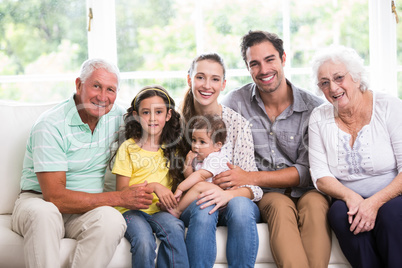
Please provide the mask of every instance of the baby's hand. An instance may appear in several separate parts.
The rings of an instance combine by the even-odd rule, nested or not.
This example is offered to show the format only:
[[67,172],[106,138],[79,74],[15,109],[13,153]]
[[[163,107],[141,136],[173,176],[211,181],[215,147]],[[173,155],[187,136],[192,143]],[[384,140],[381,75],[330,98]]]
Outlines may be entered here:
[[183,192],[184,191],[182,191],[178,189],[177,189],[174,194],[174,196],[177,202],[179,202],[182,196]]
[[191,150],[190,150],[187,155],[186,158],[186,164],[187,166],[191,166],[191,164],[193,160],[197,155],[197,153],[196,153]]

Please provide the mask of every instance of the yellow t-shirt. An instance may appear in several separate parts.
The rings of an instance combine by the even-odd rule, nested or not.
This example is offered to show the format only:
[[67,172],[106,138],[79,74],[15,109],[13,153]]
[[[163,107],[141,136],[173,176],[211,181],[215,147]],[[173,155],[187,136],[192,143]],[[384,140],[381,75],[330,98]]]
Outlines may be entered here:
[[[164,158],[162,149],[159,149],[157,152],[147,151],[138,146],[133,139],[127,139],[119,148],[116,155],[112,173],[128,177],[130,177],[129,185],[139,184],[147,181],[148,183],[157,182],[170,189],[168,168],[166,166],[166,159]],[[156,204],[159,200],[155,193],[153,193],[154,198],[152,204],[148,209],[140,210],[148,214],[153,214],[161,210],[159,208]],[[121,207],[115,207],[122,213],[128,211],[128,209]]]

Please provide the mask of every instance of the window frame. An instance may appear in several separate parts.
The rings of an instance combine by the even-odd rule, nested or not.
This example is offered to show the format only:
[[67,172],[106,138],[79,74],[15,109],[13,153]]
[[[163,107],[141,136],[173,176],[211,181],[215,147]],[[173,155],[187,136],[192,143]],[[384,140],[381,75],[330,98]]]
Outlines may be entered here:
[[[391,8],[392,0],[368,0],[369,8],[369,41],[370,65],[368,69],[371,74],[371,88],[375,90],[383,91],[398,97],[397,77],[398,72],[402,72],[402,65],[397,65],[397,55],[396,20]],[[92,9],[93,18],[91,21],[91,29],[88,33],[88,54],[90,58],[99,57],[105,58],[110,61],[117,64],[116,18],[115,12],[110,12],[115,9],[115,1],[105,0],[86,0],[87,7],[86,14],[89,15],[89,9]],[[56,75],[16,75],[0,76],[0,83],[30,82],[47,81],[68,81],[75,78],[72,74],[58,74]],[[175,78],[183,78],[183,72],[137,71],[131,72],[121,72],[122,79],[135,79],[150,78],[163,75],[164,77]],[[290,0],[282,0],[283,30],[284,50],[289,52],[290,46]],[[202,28],[202,14],[201,5],[196,4],[197,23],[194,27],[196,32],[197,51],[201,51],[203,47]],[[287,58],[286,75],[289,80],[291,80],[292,75],[301,74],[310,75],[310,67],[300,68],[293,68],[291,58]],[[245,68],[243,69],[231,69],[227,70],[227,77],[246,76],[249,74]]]

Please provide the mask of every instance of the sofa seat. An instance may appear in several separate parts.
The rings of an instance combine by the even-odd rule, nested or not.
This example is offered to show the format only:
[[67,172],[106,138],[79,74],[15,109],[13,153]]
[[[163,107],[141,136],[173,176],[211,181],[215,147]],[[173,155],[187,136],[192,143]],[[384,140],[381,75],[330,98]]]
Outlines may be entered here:
[[[3,126],[0,132],[0,233],[0,267],[10,268],[17,267],[24,267],[23,238],[11,230],[11,215],[15,201],[20,190],[19,186],[26,143],[32,125],[40,114],[55,104],[48,104],[39,105],[5,102],[0,101],[0,120]],[[270,249],[268,228],[266,223],[257,224],[259,237],[259,248],[255,267],[276,267]],[[131,259],[130,246],[127,240],[123,238],[118,247],[108,267],[131,267]],[[218,227],[217,232],[217,257],[214,267],[227,267],[226,253],[227,227]],[[336,237],[333,234],[330,263],[328,267],[335,268],[342,268],[351,267],[341,251]],[[66,267],[67,260],[74,250],[76,243],[75,239],[69,239],[65,238],[61,242],[60,252],[62,267]],[[105,191],[113,190],[115,180],[113,175],[109,172],[106,177],[105,182]]]
[[[23,238],[11,230],[11,215],[0,215],[0,267],[5,267],[9,268],[18,267],[24,267],[23,242]],[[263,223],[257,224],[260,241],[260,243],[255,267],[276,267],[270,250],[267,224]],[[122,239],[111,262],[108,267],[112,268],[125,267],[131,267],[131,261],[130,246],[127,240]],[[217,234],[217,257],[214,267],[227,267],[225,246],[227,237],[227,227],[218,227]],[[347,262],[337,243],[336,239],[333,235],[331,258],[329,267],[338,268],[352,267]],[[61,243],[60,255],[62,263],[62,267],[67,267],[66,265],[68,258],[73,251],[76,243],[74,239],[64,238]]]

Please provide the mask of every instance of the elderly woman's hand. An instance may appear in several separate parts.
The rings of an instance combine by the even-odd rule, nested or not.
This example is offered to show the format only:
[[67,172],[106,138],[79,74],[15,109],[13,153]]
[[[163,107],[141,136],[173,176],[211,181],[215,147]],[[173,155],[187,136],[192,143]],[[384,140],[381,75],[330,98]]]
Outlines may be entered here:
[[[376,218],[379,207],[375,200],[371,199],[373,198],[364,199],[360,197],[351,202],[351,206],[348,205],[349,210],[348,215],[349,215],[350,231],[357,235],[358,233],[370,231],[374,228]],[[360,198],[360,203],[359,201]]]

